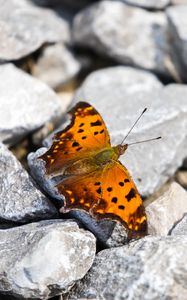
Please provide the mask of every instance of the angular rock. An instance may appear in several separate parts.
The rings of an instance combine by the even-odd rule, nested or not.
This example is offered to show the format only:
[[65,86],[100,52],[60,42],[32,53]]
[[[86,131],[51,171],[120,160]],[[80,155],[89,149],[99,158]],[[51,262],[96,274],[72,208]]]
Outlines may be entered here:
[[[179,84],[171,84],[164,87],[157,81],[151,77],[149,79],[149,74],[147,71],[147,80],[145,74],[142,79],[138,70],[139,77],[127,72],[125,68],[118,67],[97,71],[88,76],[76,94],[74,100],[77,102],[83,99],[95,106],[102,116],[109,130],[112,144],[115,145],[121,142],[143,109],[147,106],[148,110],[144,115],[139,123],[135,127],[126,141],[126,143],[135,142],[162,135],[161,140],[130,146],[124,155],[120,157],[121,162],[126,166],[134,179],[141,194],[145,196],[151,195],[155,191],[161,187],[175,172],[182,163],[186,156],[187,140],[186,130],[187,126],[187,86]],[[150,87],[148,82],[150,79]]]
[[73,53],[64,45],[59,43],[45,47],[41,56],[37,61],[36,65],[34,65],[32,74],[39,79],[47,84],[54,89],[65,83],[76,76],[80,69],[80,64],[73,55]]
[[[170,0],[121,0],[124,2],[128,4],[133,5],[144,8],[151,9],[163,9],[168,5],[170,4]],[[115,1],[117,0],[112,0]]]
[[171,235],[187,235],[187,213],[182,219],[180,222],[178,222],[171,232]]
[[187,237],[171,236],[169,237],[147,237],[138,241],[130,243],[129,245],[113,249],[108,249],[100,252],[97,256],[92,267],[83,280],[79,281],[66,297],[65,300],[96,299],[101,299],[105,300],[113,299],[117,300],[128,299],[144,299],[148,300],[157,299],[184,299],[187,292],[186,279],[187,281],[187,268],[186,264],[187,256]]
[[148,218],[148,230],[149,234],[154,235],[167,235],[175,224],[182,218],[187,211],[187,192],[178,184],[175,182],[170,185],[168,190],[161,196],[153,202],[147,206],[146,211]]
[[46,219],[50,217],[54,217],[57,213],[56,208],[50,202],[34,185],[31,179],[28,174],[23,168],[16,158],[4,145],[0,143],[0,221],[13,222],[26,222],[41,219]]
[[168,26],[168,30],[170,37],[170,46],[172,51],[171,51],[174,58],[178,73],[179,73],[181,78],[185,81],[187,80],[187,27],[187,17],[186,19],[187,13],[187,5],[175,5],[177,6],[172,6],[170,7],[166,10],[168,18],[169,25]]
[[66,16],[61,13],[60,16],[52,10],[46,8],[42,8],[32,5],[31,1],[25,0],[20,1],[12,0],[8,1],[0,0],[0,4],[1,8],[0,13],[1,24],[0,31],[0,42],[1,46],[0,53],[0,60],[3,61],[16,60],[21,58],[35,51],[42,45],[45,43],[60,42],[58,41],[70,42],[70,33],[69,24]]
[[77,14],[74,20],[73,31],[73,38],[75,43],[80,46],[88,47],[101,54],[109,57],[121,63],[136,66],[164,74],[168,76],[167,64],[166,60],[168,49],[167,34],[166,30],[167,24],[167,20],[164,13],[160,12],[156,13],[146,11],[142,9],[130,6],[120,1],[100,1],[100,2],[89,7]]
[[60,99],[48,86],[22,71],[11,64],[0,65],[0,118],[1,122],[0,129],[0,141],[4,141],[6,144],[11,145],[15,143],[28,134],[41,128],[46,123],[51,124],[51,125],[59,120],[65,110]]
[[6,230],[0,230],[0,250],[1,254],[0,259],[0,271],[1,275],[0,282],[0,292],[7,294],[16,296],[19,298],[46,299],[66,292],[74,285],[75,281],[82,278],[87,273],[93,262],[95,254],[95,238],[91,233],[79,228],[75,222],[70,220],[66,221],[58,220],[49,220],[30,224]]

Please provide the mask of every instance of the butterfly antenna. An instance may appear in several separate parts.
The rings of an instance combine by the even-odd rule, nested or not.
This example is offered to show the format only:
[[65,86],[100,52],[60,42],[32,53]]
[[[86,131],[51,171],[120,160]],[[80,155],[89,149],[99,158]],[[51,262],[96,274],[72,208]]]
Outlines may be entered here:
[[121,143],[121,145],[122,145],[133,129],[140,119],[145,112],[146,112],[147,108],[145,108],[135,122],[126,135],[123,139]]
[[129,146],[141,143],[152,141],[157,140],[163,138],[160,136],[158,137],[149,139],[136,142],[128,144],[128,146]]

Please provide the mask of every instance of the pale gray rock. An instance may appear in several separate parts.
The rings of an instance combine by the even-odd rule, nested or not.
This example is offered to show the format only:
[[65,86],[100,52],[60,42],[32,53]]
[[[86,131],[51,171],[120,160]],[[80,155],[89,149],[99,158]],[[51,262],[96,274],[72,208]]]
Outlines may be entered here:
[[164,74],[168,75],[166,60],[168,49],[167,34],[166,30],[167,26],[167,20],[165,14],[162,12],[155,13],[146,11],[140,8],[130,6],[120,1],[101,1],[83,10],[75,16],[73,28],[73,38],[76,45],[90,48],[97,52],[107,56],[121,63],[136,66]]
[[28,134],[39,129],[47,123],[54,123],[61,118],[66,108],[58,96],[45,84],[17,68],[11,64],[5,64],[0,66],[0,118],[1,122],[0,127],[0,141],[2,141],[9,145],[15,144],[15,143]]
[[[149,9],[163,9],[168,5],[170,4],[170,0],[121,0],[122,1],[128,4],[144,8]],[[112,0],[115,1],[116,1],[116,0]],[[118,2],[119,0],[117,0]]]
[[187,292],[186,279],[187,281],[187,268],[186,264],[187,256],[187,237],[171,236],[167,237],[147,237],[138,241],[130,243],[129,245],[113,249],[108,249],[100,252],[97,256],[92,267],[83,280],[79,281],[66,297],[65,300],[81,300],[85,299],[104,300],[108,300],[112,299],[119,300],[130,300],[135,299],[139,300],[168,299],[184,299]]
[[58,15],[56,12],[46,8],[41,8],[30,3],[30,1],[24,0],[19,1],[13,0],[6,1],[0,0],[0,8],[1,6],[0,15],[0,42],[1,46],[0,51],[0,60],[5,61],[12,60],[16,60],[21,58],[35,51],[42,45],[45,43],[60,42],[58,41],[69,42],[70,40],[70,33],[69,24],[66,17],[62,15]]
[[52,45],[48,46],[47,45],[44,49],[36,64],[34,65],[32,74],[39,79],[44,82],[48,84],[51,88],[55,89],[60,86],[66,83],[77,75],[81,67],[79,61],[75,58],[73,54],[66,46],[61,43]]
[[171,232],[171,235],[187,235],[187,213],[182,219],[180,222],[178,222]]
[[168,18],[169,25],[168,26],[168,30],[170,37],[170,45],[172,54],[174,58],[178,73],[179,73],[181,78],[185,81],[187,80],[187,16],[187,5],[175,5],[177,6],[172,6],[170,7],[166,10]]
[[172,228],[184,215],[187,211],[187,193],[184,188],[182,188],[177,182],[173,182],[165,193],[153,202],[146,207],[146,211],[148,219],[148,233],[152,235],[167,235]]
[[94,236],[91,233],[79,228],[75,221],[70,220],[66,221],[58,220],[49,220],[30,224],[6,230],[0,230],[0,253],[0,271],[1,275],[0,282],[0,292],[26,299],[47,299],[68,291],[73,286],[76,281],[84,276],[90,268],[94,260],[96,244]]
[[35,187],[33,182],[31,178],[28,174],[23,168],[20,163],[16,158],[4,145],[0,143],[0,222],[6,221],[19,222],[26,222],[41,219],[46,219],[50,217],[54,217],[57,213],[56,209],[44,195]]
[[120,157],[121,162],[127,167],[133,178],[141,194],[147,196],[151,194],[162,186],[176,171],[186,157],[187,137],[186,129],[187,127],[187,85],[173,84],[164,87],[157,81],[153,80],[152,76],[148,79],[149,73],[140,81],[140,77],[127,72],[120,67],[116,67],[97,71],[88,76],[76,94],[74,99],[76,102],[84,100],[94,105],[100,113],[105,121],[111,136],[111,141],[113,145],[120,144],[129,129],[146,106],[148,110],[144,115],[126,141],[126,143],[135,142],[159,136],[163,136],[161,140],[130,146],[124,155]]
[[175,5],[187,4],[187,0],[171,0],[171,2],[174,6]]

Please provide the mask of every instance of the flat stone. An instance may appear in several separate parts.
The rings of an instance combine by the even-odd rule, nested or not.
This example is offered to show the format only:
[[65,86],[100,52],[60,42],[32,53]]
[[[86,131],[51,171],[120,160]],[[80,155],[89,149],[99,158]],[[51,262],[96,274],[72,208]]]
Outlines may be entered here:
[[51,88],[55,89],[60,86],[66,83],[77,75],[81,67],[79,61],[75,58],[73,54],[66,46],[61,43],[56,44],[45,47],[41,56],[38,60],[36,64],[33,68],[32,73],[34,76],[48,84]]
[[124,67],[115,67],[94,72],[88,76],[76,94],[74,100],[77,102],[83,99],[92,104],[99,111],[107,125],[111,138],[112,145],[120,144],[126,134],[145,107],[149,109],[144,115],[133,131],[125,142],[127,143],[140,141],[159,136],[163,136],[161,140],[129,146],[124,156],[120,156],[120,161],[126,166],[133,178],[141,194],[145,196],[150,195],[161,187],[176,171],[182,164],[186,156],[187,138],[186,134],[187,122],[187,86],[179,84],[171,84],[163,87],[158,80],[147,72],[142,73],[134,70],[134,75]]
[[[170,4],[170,0],[121,0],[125,3],[136,6],[148,9],[163,9],[168,5]],[[115,1],[117,0],[112,0]]]
[[167,235],[175,224],[182,218],[187,211],[187,192],[178,184],[175,182],[170,185],[168,190],[161,196],[153,202],[147,206],[146,211],[148,218],[148,230],[149,234],[154,235]]
[[187,235],[187,213],[176,225],[171,232],[171,235]]
[[187,287],[186,283],[187,277],[187,268],[186,264],[187,256],[187,236],[170,236],[168,237],[148,237],[131,243],[127,246],[102,251],[97,255],[93,265],[82,281],[79,281],[66,297],[65,300],[93,299],[97,300],[101,299],[105,300],[113,299],[117,300],[132,299],[144,300],[161,299],[184,299],[187,292]]
[[25,136],[34,131],[38,130],[47,123],[49,124],[53,124],[62,117],[66,107],[64,108],[63,104],[59,97],[45,84],[17,68],[11,64],[7,64],[3,65],[0,65],[0,118],[1,122],[0,129],[0,141],[2,141],[9,145],[12,145],[16,143]]
[[0,42],[1,46],[0,53],[0,60],[4,61],[15,60],[22,58],[35,51],[41,46],[45,43],[60,42],[60,41],[69,42],[70,40],[70,31],[69,24],[65,15],[65,13],[60,15],[54,11],[46,8],[41,8],[32,4],[32,2],[27,0],[18,1],[14,0],[4,1],[5,0],[0,0],[0,7],[1,5],[0,16],[1,23],[0,30]]
[[186,48],[187,40],[187,5],[175,5],[177,6],[172,6],[167,9],[166,11],[169,23],[168,30],[170,37],[170,41],[171,41],[170,45],[172,52],[172,54],[175,60],[175,64],[179,73],[181,78],[185,81],[187,80],[187,46]]
[[101,1],[98,3],[94,4],[83,10],[75,16],[73,28],[73,38],[76,45],[84,47],[88,47],[101,54],[109,57],[121,63],[135,66],[161,73],[165,75],[169,75],[166,61],[168,49],[167,34],[166,30],[167,26],[167,20],[165,14],[161,12],[154,13],[138,8],[127,5],[120,1]]
[[1,275],[0,282],[0,292],[26,299],[47,299],[66,292],[74,285],[76,281],[84,276],[90,268],[94,259],[96,247],[95,238],[91,233],[79,228],[77,224],[71,220],[64,221],[60,220],[49,220],[30,224],[6,230],[0,230],[0,250],[1,254],[0,259],[0,271]]
[[0,143],[0,221],[13,222],[26,222],[41,219],[45,219],[53,217],[57,214],[57,210],[52,204],[35,186],[31,178],[16,158],[4,145]]

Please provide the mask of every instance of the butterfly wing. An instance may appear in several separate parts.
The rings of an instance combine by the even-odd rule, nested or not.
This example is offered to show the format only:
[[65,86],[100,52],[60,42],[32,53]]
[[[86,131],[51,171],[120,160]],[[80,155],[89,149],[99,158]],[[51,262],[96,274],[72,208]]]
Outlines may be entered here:
[[64,212],[74,209],[82,209],[88,211],[91,215],[97,219],[108,219],[117,220],[123,223],[123,224],[129,231],[145,234],[146,232],[146,217],[144,208],[142,202],[142,200],[126,168],[118,162],[113,161],[102,169],[99,169],[89,174],[76,176],[72,176],[62,181],[57,187],[59,193],[64,195],[66,199],[65,202],[65,207],[60,210]]
[[123,223],[127,229],[132,230],[130,231],[146,234],[147,230],[147,224],[145,211],[142,200],[133,181],[126,168],[118,161],[114,161],[104,168],[102,179],[102,188],[101,198],[99,202],[95,205],[92,211],[93,215],[98,219],[111,218],[119,221]]
[[99,149],[102,149],[110,145],[110,138],[105,124],[102,118],[95,108],[89,104],[85,102],[79,102],[69,113],[72,117],[71,123],[63,130],[55,134],[51,148],[43,155],[39,157],[45,161],[46,165],[46,172],[49,176],[51,174],[61,173],[64,167],[69,163],[84,157],[89,156],[93,152]]

